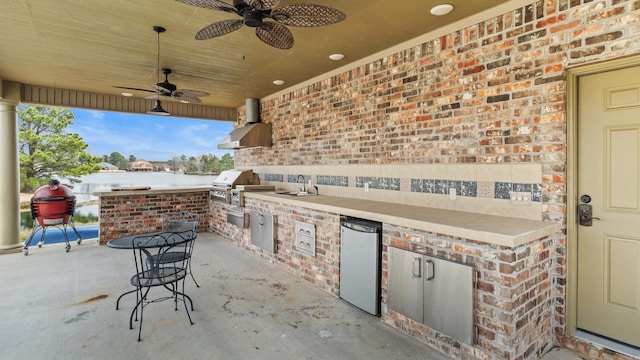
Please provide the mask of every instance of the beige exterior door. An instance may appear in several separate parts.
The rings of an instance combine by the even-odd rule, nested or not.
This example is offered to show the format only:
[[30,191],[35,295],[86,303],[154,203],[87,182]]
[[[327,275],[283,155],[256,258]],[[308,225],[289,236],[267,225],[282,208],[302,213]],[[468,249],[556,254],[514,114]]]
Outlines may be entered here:
[[584,195],[590,196],[593,215],[592,226],[578,225],[578,269],[577,328],[640,347],[640,67],[635,67],[580,77],[578,85],[578,193],[582,207],[588,200]]

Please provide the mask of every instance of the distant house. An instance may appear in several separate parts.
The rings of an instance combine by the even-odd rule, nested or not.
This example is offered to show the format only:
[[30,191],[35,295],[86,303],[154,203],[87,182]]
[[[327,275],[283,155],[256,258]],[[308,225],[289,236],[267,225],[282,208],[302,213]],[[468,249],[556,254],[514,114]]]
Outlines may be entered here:
[[164,163],[153,163],[153,167],[154,171],[161,172],[163,172],[170,171],[170,167],[168,164]]
[[137,160],[133,162],[132,162],[127,165],[127,171],[138,172],[152,172],[154,169],[153,164],[147,161],[143,160]]
[[107,162],[100,162],[99,165],[101,169],[100,171],[103,172],[115,172],[119,171],[119,169],[118,167]]

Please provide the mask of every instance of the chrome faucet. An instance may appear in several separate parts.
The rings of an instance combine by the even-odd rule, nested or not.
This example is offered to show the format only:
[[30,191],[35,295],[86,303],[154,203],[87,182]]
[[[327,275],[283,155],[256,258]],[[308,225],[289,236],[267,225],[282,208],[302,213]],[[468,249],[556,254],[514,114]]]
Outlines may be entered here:
[[[304,192],[306,191],[305,186],[305,179],[304,175],[300,174],[299,176],[298,174],[297,181],[295,182],[303,184],[302,185],[302,186],[299,190],[300,192]],[[302,180],[302,182],[299,181]]]

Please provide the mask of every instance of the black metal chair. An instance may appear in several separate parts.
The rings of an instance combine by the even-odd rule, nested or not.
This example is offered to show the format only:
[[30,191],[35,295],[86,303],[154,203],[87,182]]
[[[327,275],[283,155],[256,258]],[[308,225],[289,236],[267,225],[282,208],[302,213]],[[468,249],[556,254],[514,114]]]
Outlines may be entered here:
[[[184,291],[184,285],[188,270],[188,266],[195,236],[192,230],[182,232],[164,232],[152,235],[140,235],[132,239],[132,247],[135,261],[136,273],[130,280],[131,285],[136,288],[137,302],[130,316],[130,329],[133,329],[133,319],[138,320],[139,313],[139,328],[138,341],[141,341],[141,336],[144,308],[150,304],[171,299],[175,302],[175,310],[178,310],[177,302],[182,301],[190,323],[193,325],[187,304],[189,302],[193,311],[193,301]],[[170,293],[153,299],[148,296],[151,288],[161,288]],[[182,254],[181,260],[165,261],[165,257],[175,257],[177,253]]]
[[[188,212],[176,212],[172,213],[168,213],[163,216],[163,232],[174,232],[193,231],[194,237],[194,241],[197,237],[197,229],[199,221],[197,214],[195,214]],[[173,262],[182,261],[185,254],[181,251],[177,251],[169,254],[165,254],[161,260],[163,264],[168,264]],[[189,260],[188,263],[188,271],[196,286],[200,287],[195,278],[191,270],[191,258],[194,244],[192,244],[191,251],[188,255]]]

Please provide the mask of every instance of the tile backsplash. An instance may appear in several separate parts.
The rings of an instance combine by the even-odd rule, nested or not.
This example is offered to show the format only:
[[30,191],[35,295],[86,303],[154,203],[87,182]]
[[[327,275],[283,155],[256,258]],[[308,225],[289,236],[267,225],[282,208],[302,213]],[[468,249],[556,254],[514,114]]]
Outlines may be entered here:
[[[321,195],[330,195],[365,199],[474,212],[537,220],[541,218],[542,183],[542,170],[540,164],[464,164],[442,165],[431,165],[392,166],[376,165],[338,166],[278,166],[253,168],[254,172],[258,173],[262,183],[269,183],[279,188],[292,189],[304,179],[305,185],[309,181],[318,186]],[[531,193],[532,206],[512,206],[509,200],[511,191]],[[453,187],[456,195],[454,200],[449,195]]]

